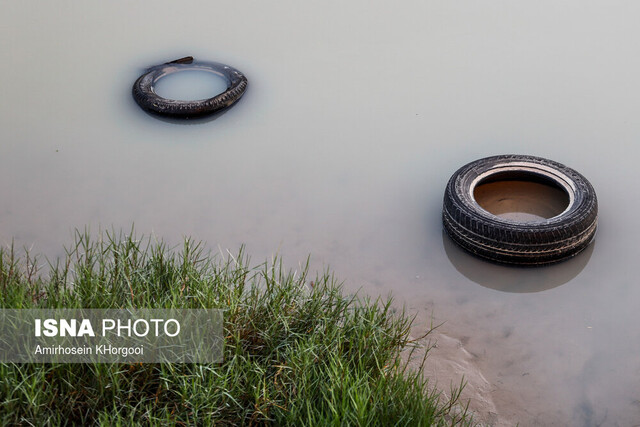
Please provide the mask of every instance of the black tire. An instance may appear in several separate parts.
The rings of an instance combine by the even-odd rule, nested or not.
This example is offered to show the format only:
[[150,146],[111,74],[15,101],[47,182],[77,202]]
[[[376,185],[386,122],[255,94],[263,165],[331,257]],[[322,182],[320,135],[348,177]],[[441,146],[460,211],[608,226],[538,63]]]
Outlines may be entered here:
[[[248,80],[241,72],[234,68],[226,65],[214,62],[195,62],[193,57],[186,57],[170,62],[152,67],[137,79],[132,88],[132,95],[138,105],[144,110],[161,116],[184,119],[201,117],[213,114],[229,108],[242,97],[248,84]],[[207,71],[218,75],[225,79],[227,86],[226,91],[211,98],[193,101],[186,101],[163,98],[155,93],[154,86],[159,79],[173,73],[185,70],[194,70],[194,69]]]
[[[445,189],[443,208],[443,221],[444,229],[453,241],[473,255],[499,263],[533,266],[543,265],[558,262],[574,256],[586,248],[594,238],[597,227],[598,206],[595,191],[587,179],[574,170],[554,161],[526,155],[501,155],[477,160],[462,167],[452,175]],[[483,209],[474,198],[474,189],[477,185],[489,181],[491,176],[494,180],[521,179],[550,183],[564,190],[569,197],[569,205],[562,213],[549,219],[533,222],[517,222],[496,216]]]

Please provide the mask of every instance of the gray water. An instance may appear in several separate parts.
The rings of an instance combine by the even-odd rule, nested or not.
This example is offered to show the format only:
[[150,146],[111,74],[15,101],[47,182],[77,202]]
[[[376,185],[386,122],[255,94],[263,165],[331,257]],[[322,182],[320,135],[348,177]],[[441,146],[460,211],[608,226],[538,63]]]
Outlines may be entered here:
[[[441,369],[487,381],[481,396],[469,394],[481,419],[498,424],[545,425],[640,425],[640,289],[638,285],[638,181],[640,38],[640,3],[586,1],[519,2],[502,1],[454,2],[326,2],[314,6],[293,1],[255,2],[156,1],[152,3],[67,1],[54,3],[3,2],[0,17],[0,173],[0,243],[30,247],[33,252],[56,256],[77,227],[131,229],[177,243],[184,235],[203,240],[214,250],[235,252],[244,243],[256,264],[278,253],[294,269],[312,253],[313,269],[331,267],[348,288],[373,295],[393,294],[426,324],[445,322],[437,333],[457,341],[447,360],[465,356],[468,362]],[[600,201],[600,225],[595,244],[577,258],[553,267],[524,270],[491,265],[464,254],[443,236],[440,216],[444,186],[455,169],[480,157],[508,153],[530,154],[553,159],[578,170],[593,183]],[[182,124],[154,118],[141,111],[131,97],[131,85],[146,67],[185,56],[226,63],[241,70],[249,79],[248,91],[237,105],[214,120]]]

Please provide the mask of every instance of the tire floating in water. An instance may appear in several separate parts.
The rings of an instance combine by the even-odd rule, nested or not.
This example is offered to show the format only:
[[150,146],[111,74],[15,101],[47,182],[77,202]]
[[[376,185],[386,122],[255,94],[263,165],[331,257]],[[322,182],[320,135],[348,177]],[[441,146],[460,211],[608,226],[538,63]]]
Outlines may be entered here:
[[[195,118],[202,117],[216,113],[231,107],[243,96],[248,84],[248,80],[239,70],[224,64],[213,62],[194,61],[193,57],[189,56],[176,60],[151,67],[137,79],[132,88],[133,97],[138,105],[144,110],[158,115],[175,118]],[[211,98],[192,101],[177,100],[164,98],[155,93],[154,86],[158,80],[170,74],[186,70],[199,70],[213,73],[221,77],[226,81],[227,87],[226,91]]]
[[[523,155],[500,155],[477,160],[462,167],[452,175],[445,189],[442,218],[444,229],[454,242],[473,255],[498,263],[528,266],[537,266],[559,262],[577,255],[591,243],[596,234],[598,214],[597,198],[593,187],[586,178],[574,170],[559,163],[539,157]],[[525,181],[539,183],[562,190],[566,195],[567,204],[563,211],[550,218],[535,220],[518,221],[497,216],[482,207],[476,199],[474,192],[479,185],[500,181]]]

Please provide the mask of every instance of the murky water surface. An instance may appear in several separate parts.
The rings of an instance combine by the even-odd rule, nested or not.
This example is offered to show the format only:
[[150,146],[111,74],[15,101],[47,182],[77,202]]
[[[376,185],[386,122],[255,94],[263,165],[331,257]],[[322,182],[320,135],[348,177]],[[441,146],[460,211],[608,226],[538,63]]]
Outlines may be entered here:
[[[386,296],[390,291],[422,319],[415,332],[440,321],[441,346],[432,352],[443,389],[462,374],[478,380],[469,389],[472,405],[488,423],[532,425],[632,425],[640,423],[640,287],[638,281],[638,156],[640,96],[639,4],[627,2],[575,2],[403,2],[323,2],[315,6],[289,1],[265,3],[154,2],[152,17],[148,5],[120,1],[55,3],[5,2],[0,19],[1,82],[0,113],[0,239],[52,256],[61,255],[60,244],[71,242],[74,227],[135,229],[176,243],[187,234],[206,241],[211,248],[236,251],[243,242],[256,263],[279,252],[294,269],[311,253],[314,268],[332,267],[349,289]],[[531,154],[559,161],[583,173],[595,186],[600,202],[600,227],[594,246],[564,264],[538,269],[518,269],[489,264],[466,255],[443,236],[440,215],[444,187],[450,175],[461,165],[484,156],[511,153]],[[234,108],[210,121],[180,123],[153,118],[139,109],[131,97],[131,85],[146,67],[185,56],[228,63],[249,77],[247,94]],[[199,95],[200,89],[172,88],[188,98]]]
[[170,74],[159,79],[153,88],[156,93],[164,98],[184,100],[194,100],[207,99],[225,91],[227,88],[225,81],[220,77],[213,73],[199,70],[186,70],[181,72]]
[[560,188],[536,182],[512,180],[499,180],[479,185],[474,189],[474,197],[477,203],[485,210],[497,216],[514,221],[529,222],[537,222],[560,215],[569,205],[569,195]]

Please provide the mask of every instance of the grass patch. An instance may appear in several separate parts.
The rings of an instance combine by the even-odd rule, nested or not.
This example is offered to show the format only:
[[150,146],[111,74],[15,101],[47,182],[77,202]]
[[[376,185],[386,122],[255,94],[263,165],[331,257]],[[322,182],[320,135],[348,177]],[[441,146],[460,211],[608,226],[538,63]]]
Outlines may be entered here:
[[286,271],[279,260],[251,267],[245,254],[222,257],[205,252],[202,245],[187,238],[182,248],[173,249],[161,242],[106,232],[92,240],[87,232],[77,232],[75,244],[66,251],[66,257],[47,265],[46,272],[38,272],[39,261],[28,254],[18,257],[12,248],[0,250],[0,308],[225,308],[224,363],[211,364],[0,364],[0,424],[42,425],[46,424],[169,425],[442,425],[469,424],[464,411],[456,412],[458,393],[446,401],[429,386],[421,370],[408,370],[399,353],[410,343],[409,332],[411,321],[404,313],[393,313],[391,301],[347,296],[329,273],[309,279],[307,266],[299,272]]

